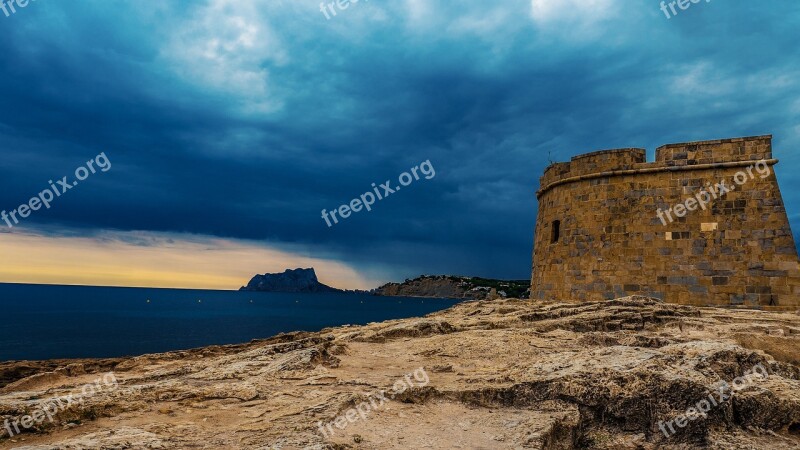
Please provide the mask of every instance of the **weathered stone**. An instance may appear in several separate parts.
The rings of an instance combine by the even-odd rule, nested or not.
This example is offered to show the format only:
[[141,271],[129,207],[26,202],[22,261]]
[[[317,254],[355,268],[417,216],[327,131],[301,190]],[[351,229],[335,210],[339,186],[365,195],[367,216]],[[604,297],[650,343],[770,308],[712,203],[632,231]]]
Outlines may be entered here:
[[[531,298],[574,301],[599,300],[619,295],[627,290],[590,289],[582,296],[571,295],[574,285],[650,286],[642,294],[663,296],[668,303],[735,305],[794,307],[800,305],[798,255],[775,173],[776,161],[772,156],[772,136],[752,137],[667,145],[657,149],[655,162],[647,162],[645,149],[622,149],[596,152],[574,157],[569,163],[553,163],[540,179],[538,220],[535,230]],[[759,298],[747,297],[747,286],[772,286],[771,294]],[[580,236],[580,253],[575,253],[576,244],[570,236]],[[573,270],[563,271],[554,261],[569,265]],[[773,284],[773,278],[786,278],[785,284]]]

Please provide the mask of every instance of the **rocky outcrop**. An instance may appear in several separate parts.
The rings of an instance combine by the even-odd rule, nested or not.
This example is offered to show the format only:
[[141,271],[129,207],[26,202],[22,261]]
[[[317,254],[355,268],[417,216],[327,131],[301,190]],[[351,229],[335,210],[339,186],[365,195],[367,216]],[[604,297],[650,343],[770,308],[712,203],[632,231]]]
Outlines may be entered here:
[[10,362],[4,362],[0,363],[0,390],[10,383],[36,375],[47,374],[57,374],[61,373],[72,374],[78,371],[89,371],[94,372],[111,370],[124,360],[120,358],[105,359],[69,360],[61,360]]
[[[327,329],[317,333],[292,333],[236,346],[222,346],[124,359],[113,367],[120,388],[86,397],[83,403],[36,426],[36,432],[0,439],[0,447],[30,449],[179,448],[280,449],[478,449],[725,449],[800,449],[800,314],[679,306],[637,296],[610,301],[575,304],[542,304],[519,300],[471,301],[426,317]],[[17,381],[0,390],[0,421],[30,413],[45,399],[77,391],[108,367],[86,365],[84,370],[60,371],[57,377],[39,373]],[[681,427],[676,422],[702,400],[718,396],[722,381],[738,388]],[[417,369],[424,369],[429,382],[398,391],[394,387],[402,380],[419,381]],[[355,412],[381,392],[394,392],[361,416]],[[762,367],[766,376],[753,376],[753,367]]]
[[374,290],[374,295],[385,296],[452,298],[461,298],[471,300],[479,300],[512,297],[528,298],[530,281],[510,281],[454,276],[434,276],[424,275],[417,278],[406,280],[402,283],[388,283]]
[[240,288],[241,291],[278,292],[299,293],[340,292],[344,292],[319,282],[314,269],[310,268],[306,269],[299,268],[292,270],[287,270],[282,273],[257,275],[252,278],[248,285]]

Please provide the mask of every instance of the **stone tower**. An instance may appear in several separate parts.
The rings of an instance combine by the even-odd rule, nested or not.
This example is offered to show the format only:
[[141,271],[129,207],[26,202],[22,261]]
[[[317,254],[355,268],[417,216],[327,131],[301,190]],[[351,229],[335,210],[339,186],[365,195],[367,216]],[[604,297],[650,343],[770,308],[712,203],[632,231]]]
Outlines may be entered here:
[[777,160],[772,157],[772,136],[752,137],[665,145],[656,150],[656,162],[647,162],[645,149],[631,148],[595,152],[574,157],[570,162],[551,164],[540,179],[539,208],[534,240],[531,298],[570,301],[602,300],[631,295],[647,295],[675,303],[701,305],[733,305],[795,308],[800,305],[800,268],[797,251],[774,170]]

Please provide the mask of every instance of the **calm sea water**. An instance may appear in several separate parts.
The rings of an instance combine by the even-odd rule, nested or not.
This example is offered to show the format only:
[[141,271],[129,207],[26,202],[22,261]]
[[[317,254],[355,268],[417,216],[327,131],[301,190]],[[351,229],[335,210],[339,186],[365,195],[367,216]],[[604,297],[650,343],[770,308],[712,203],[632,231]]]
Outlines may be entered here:
[[298,294],[189,290],[0,284],[0,361],[95,357],[112,357],[178,350],[217,344],[242,343],[288,331],[317,331],[326,327],[419,316],[450,307],[459,300],[380,297],[357,294]]

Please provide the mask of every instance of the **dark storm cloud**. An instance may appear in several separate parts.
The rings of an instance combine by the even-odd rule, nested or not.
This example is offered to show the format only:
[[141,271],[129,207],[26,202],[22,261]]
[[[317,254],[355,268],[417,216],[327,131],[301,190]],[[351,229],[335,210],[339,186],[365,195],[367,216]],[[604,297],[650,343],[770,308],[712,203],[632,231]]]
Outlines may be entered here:
[[[800,160],[791,150],[800,144],[797,30],[800,6],[792,1],[699,4],[667,21],[654,1],[508,1],[498,5],[486,2],[359,2],[327,21],[315,1],[214,1],[202,2],[38,2],[8,18],[0,16],[0,43],[4,52],[0,68],[0,206],[11,209],[104,150],[114,169],[92,179],[31,221],[87,230],[105,229],[183,232],[260,240],[337,258],[368,272],[380,264],[398,277],[423,273],[458,273],[515,278],[529,277],[537,179],[548,162],[601,148],[641,146],[651,149],[668,142],[775,133],[780,177],[796,231],[799,204],[792,187]],[[320,216],[321,209],[333,209],[427,159],[436,167],[436,178],[422,181],[329,229]]]

